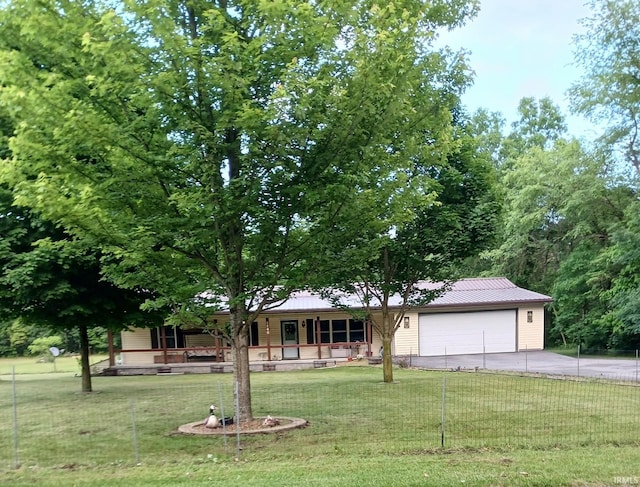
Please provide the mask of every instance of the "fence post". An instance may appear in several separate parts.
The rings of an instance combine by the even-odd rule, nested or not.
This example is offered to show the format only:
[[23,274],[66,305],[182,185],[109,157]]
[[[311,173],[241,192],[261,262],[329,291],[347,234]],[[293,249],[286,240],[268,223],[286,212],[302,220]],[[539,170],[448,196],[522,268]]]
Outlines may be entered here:
[[486,356],[485,337],[485,333],[484,329],[482,333],[483,349],[483,369],[486,369]]
[[446,377],[447,376],[443,375],[442,390],[441,413],[441,448],[444,448],[445,440],[445,421],[446,399]]
[[236,420],[237,421],[236,428],[236,445],[237,451],[236,455],[239,460],[240,456],[241,447],[240,440],[240,417],[239,394],[239,385],[237,379],[234,383],[234,396],[235,400]]
[[226,426],[226,422],[224,419],[225,418],[224,407],[221,382],[219,381],[218,380],[218,385],[219,399],[221,415],[223,419],[222,424],[223,432],[223,442],[226,450],[227,444]]
[[16,470],[20,467],[19,452],[19,438],[18,431],[17,408],[17,393],[16,388],[15,365],[12,368],[12,378],[13,412],[13,431],[14,453],[14,466]]
[[137,433],[136,419],[134,401],[130,400],[131,417],[132,423],[132,433],[134,452],[136,466],[140,463]]

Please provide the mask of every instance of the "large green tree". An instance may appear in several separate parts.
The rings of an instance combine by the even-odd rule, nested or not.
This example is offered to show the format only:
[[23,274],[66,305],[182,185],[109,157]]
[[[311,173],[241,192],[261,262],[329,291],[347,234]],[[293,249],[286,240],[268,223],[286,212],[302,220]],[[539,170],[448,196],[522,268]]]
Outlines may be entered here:
[[324,293],[332,297],[337,306],[361,308],[382,340],[383,348],[383,382],[393,382],[393,373],[391,344],[409,306],[424,306],[447,290],[451,282],[461,275],[460,263],[486,248],[493,240],[500,205],[497,201],[495,171],[489,154],[478,150],[478,142],[470,132],[467,125],[453,120],[456,97],[447,100],[452,108],[446,115],[452,124],[439,123],[441,134],[425,133],[425,138],[447,142],[436,144],[425,144],[425,150],[417,157],[401,164],[379,165],[377,173],[361,178],[342,218],[325,236],[334,242],[333,252],[328,253],[323,277],[330,279]]
[[54,221],[62,222],[70,232],[93,238],[114,258],[106,271],[119,285],[138,285],[158,291],[170,305],[183,302],[197,295],[229,310],[241,420],[252,417],[248,353],[248,326],[257,314],[304,284],[307,241],[337,214],[345,197],[353,190],[353,178],[375,166],[375,156],[395,140],[399,157],[410,158],[416,150],[415,137],[442,110],[432,88],[456,76],[463,65],[455,53],[432,48],[435,31],[461,24],[478,9],[476,0],[397,1],[331,0],[304,2],[289,0],[162,0],[101,2],[15,0],[0,12],[0,101],[17,121],[12,160],[5,162],[1,177],[11,185],[18,203],[36,207]]
[[607,154],[589,152],[577,141],[568,141],[560,139],[549,150],[536,145],[512,159],[502,178],[505,192],[505,212],[500,246],[488,253],[494,264],[493,273],[502,273],[525,287],[552,294],[554,301],[549,307],[553,314],[547,336],[552,342],[560,341],[593,349],[629,345],[633,339],[633,316],[628,315],[626,330],[620,315],[620,305],[631,304],[636,287],[634,257],[630,242],[637,241],[629,229],[635,227],[629,219],[636,193],[629,181],[607,171]]
[[[20,319],[55,333],[70,331],[79,333],[82,392],[92,392],[92,385],[89,358],[89,337],[92,329],[98,327],[119,331],[129,326],[157,326],[163,322],[160,313],[145,313],[140,310],[141,303],[152,297],[148,291],[120,289],[107,281],[102,276],[99,253],[84,242],[78,241],[50,223],[43,220],[29,210],[12,206],[12,193],[0,185],[0,234],[2,238],[0,245],[0,312],[5,319]],[[18,322],[14,322],[14,331]]]

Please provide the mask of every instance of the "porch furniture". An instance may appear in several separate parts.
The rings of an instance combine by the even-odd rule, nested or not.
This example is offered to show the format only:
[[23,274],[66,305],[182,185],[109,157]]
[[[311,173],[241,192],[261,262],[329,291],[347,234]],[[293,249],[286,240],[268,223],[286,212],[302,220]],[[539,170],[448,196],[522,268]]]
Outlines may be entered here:
[[216,351],[208,348],[203,348],[201,349],[193,350],[189,350],[185,351],[185,356],[188,362],[207,362],[216,361],[217,356]]

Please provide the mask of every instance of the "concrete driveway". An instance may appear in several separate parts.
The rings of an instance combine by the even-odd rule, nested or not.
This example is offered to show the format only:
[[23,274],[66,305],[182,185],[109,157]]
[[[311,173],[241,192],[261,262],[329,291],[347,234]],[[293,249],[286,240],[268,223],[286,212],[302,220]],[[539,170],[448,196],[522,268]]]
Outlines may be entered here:
[[540,373],[554,375],[591,377],[613,379],[639,382],[640,363],[635,359],[595,358],[576,358],[545,351],[522,352],[464,355],[429,357],[412,356],[409,360],[412,367],[428,369],[473,369],[477,367],[482,369]]

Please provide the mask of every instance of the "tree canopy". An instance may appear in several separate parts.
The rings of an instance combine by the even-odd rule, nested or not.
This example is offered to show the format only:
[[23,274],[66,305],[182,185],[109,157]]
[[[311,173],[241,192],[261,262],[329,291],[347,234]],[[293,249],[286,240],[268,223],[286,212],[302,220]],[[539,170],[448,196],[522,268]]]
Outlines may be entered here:
[[221,0],[216,1],[126,0],[116,3],[18,0],[3,7],[0,18],[4,34],[0,40],[0,99],[17,125],[10,160],[4,163],[1,178],[11,186],[18,204],[33,207],[74,234],[93,239],[111,259],[105,270],[118,285],[142,286],[160,293],[159,305],[182,303],[207,290],[210,297],[224,296],[224,301],[209,303],[229,307],[241,419],[251,418],[247,325],[263,309],[286,298],[291,291],[302,286],[308,273],[307,242],[332,222],[356,177],[370,170],[392,144],[396,149],[395,159],[410,159],[428,138],[443,146],[441,122],[448,112],[443,95],[462,90],[469,80],[463,57],[432,45],[438,29],[459,26],[478,10],[476,1],[459,0],[371,2],[326,0],[321,2]]
[[[500,206],[495,185],[495,172],[488,154],[479,150],[475,137],[466,121],[454,120],[445,152],[437,151],[425,140],[427,150],[420,156],[407,161],[379,167],[360,180],[336,224],[325,233],[321,246],[331,250],[325,255],[326,261],[320,265],[324,292],[339,306],[345,306],[344,294],[357,297],[366,315],[383,342],[383,373],[385,382],[393,382],[391,342],[409,306],[424,306],[444,292],[451,281],[461,274],[460,265],[465,259],[487,248],[493,241]],[[441,283],[441,287],[425,286],[423,281]],[[400,305],[391,305],[391,299],[400,297]],[[452,115],[459,117],[457,107],[451,106]],[[381,310],[379,319],[373,309]]]
[[581,80],[573,86],[570,93],[574,110],[607,128],[601,139],[604,144],[614,146],[621,151],[617,161],[622,160],[640,174],[640,5],[634,0],[603,1],[591,0],[589,5],[593,14],[582,21],[586,29],[585,33],[576,37],[577,44],[576,57],[577,64],[585,70]]
[[73,330],[79,332],[82,376],[82,392],[92,392],[89,362],[89,330],[99,326],[116,332],[131,326],[158,326],[162,321],[162,314],[143,312],[140,308],[144,301],[153,297],[149,292],[138,288],[129,290],[118,288],[103,278],[100,263],[100,253],[83,242],[73,238],[50,223],[43,220],[29,210],[16,207],[11,204],[13,194],[0,185],[0,232],[3,236],[0,247],[0,309],[4,320],[19,319],[53,331]]

